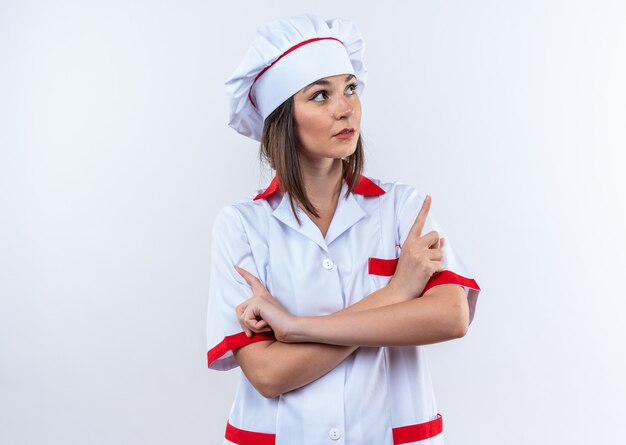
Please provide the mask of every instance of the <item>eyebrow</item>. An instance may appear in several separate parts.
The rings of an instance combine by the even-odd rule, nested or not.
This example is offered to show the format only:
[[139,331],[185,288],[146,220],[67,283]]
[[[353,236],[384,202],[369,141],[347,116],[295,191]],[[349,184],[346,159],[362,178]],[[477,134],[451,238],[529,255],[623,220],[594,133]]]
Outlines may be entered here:
[[[302,91],[303,95],[310,88],[316,85],[320,85],[327,86],[331,83],[330,82],[322,79],[323,80],[318,80],[312,83],[305,87]],[[356,78],[356,76],[352,74],[348,74],[345,79],[344,82],[346,83],[353,79],[351,78]]]

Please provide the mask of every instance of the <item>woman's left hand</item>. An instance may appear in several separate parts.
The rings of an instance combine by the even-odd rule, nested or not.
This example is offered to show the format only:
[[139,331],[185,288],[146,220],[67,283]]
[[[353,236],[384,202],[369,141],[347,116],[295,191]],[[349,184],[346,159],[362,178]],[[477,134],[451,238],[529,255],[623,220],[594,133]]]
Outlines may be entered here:
[[297,318],[288,312],[267,290],[259,279],[249,272],[235,265],[234,267],[252,288],[253,292],[253,296],[237,306],[236,310],[239,322],[248,337],[252,337],[252,333],[274,331],[275,336],[278,341],[287,342],[297,320]]

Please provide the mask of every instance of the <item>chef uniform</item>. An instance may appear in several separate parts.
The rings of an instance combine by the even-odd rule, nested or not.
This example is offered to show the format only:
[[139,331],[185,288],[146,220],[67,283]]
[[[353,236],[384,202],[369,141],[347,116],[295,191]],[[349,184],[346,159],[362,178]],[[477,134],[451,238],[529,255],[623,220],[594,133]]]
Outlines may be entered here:
[[[351,305],[386,285],[393,275],[403,245],[425,198],[410,185],[360,176],[355,190],[346,197],[347,184],[344,179],[338,205],[325,237],[301,208],[295,203],[301,226],[293,214],[287,193],[281,189],[277,176],[265,188],[234,204],[222,208],[215,219],[213,230],[207,332],[209,369],[228,370],[238,366],[231,351],[255,342],[275,339],[271,333],[260,333],[247,338],[236,317],[236,306],[252,296],[251,288],[232,266],[237,265],[257,276],[271,294],[292,314],[300,316],[328,315]],[[224,444],[253,445],[358,445],[443,444],[442,417],[438,413],[423,348],[419,346],[398,347],[361,347],[328,373],[307,385],[272,399],[264,398],[242,373],[226,428]],[[318,78],[345,73],[355,74],[362,90],[366,73],[361,61],[363,45],[360,33],[351,22],[335,19],[326,21],[310,14],[269,23],[259,28],[258,36],[243,62],[226,84],[231,100],[231,126],[241,133],[259,140],[264,118],[291,95]],[[471,322],[480,288],[454,251],[450,240],[429,211],[422,234],[436,229],[446,240],[444,251],[444,271],[431,278],[423,292],[439,284],[458,284],[464,288],[468,299]]]

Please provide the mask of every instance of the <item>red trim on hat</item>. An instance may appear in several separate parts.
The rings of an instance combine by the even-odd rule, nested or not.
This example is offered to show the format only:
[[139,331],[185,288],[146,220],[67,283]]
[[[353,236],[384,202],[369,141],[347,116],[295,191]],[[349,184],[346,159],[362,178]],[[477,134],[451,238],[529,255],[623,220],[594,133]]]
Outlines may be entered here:
[[234,335],[227,336],[218,344],[207,352],[207,361],[209,366],[216,360],[220,358],[229,351],[254,343],[267,340],[275,340],[275,337],[273,333],[253,333],[253,337],[247,337],[245,331]]
[[306,40],[295,45],[290,48],[283,53],[273,62],[269,65],[264,68],[255,78],[250,88],[248,93],[248,97],[253,106],[257,108],[254,102],[251,97],[251,92],[254,85],[259,78],[270,68],[277,62],[285,56],[300,47],[313,42],[324,40],[334,40],[342,44],[344,43],[337,38],[331,37],[323,37],[321,38],[314,38]]
[[[384,194],[386,192],[371,180],[365,176],[361,175],[359,180],[353,191],[358,194],[369,196],[376,196]],[[253,200],[266,199],[278,191],[282,191],[282,189],[279,185],[277,176],[274,177],[268,187],[264,191],[253,198]]]

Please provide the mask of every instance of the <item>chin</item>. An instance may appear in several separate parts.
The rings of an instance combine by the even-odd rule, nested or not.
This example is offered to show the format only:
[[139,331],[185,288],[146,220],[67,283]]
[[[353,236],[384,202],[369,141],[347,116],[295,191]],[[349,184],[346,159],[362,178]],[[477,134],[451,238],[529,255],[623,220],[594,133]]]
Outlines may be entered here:
[[357,144],[356,145],[356,141],[354,144],[349,150],[345,151],[343,156],[346,157],[353,155],[355,153]]
[[354,154],[356,150],[357,143],[356,141],[349,145],[347,144],[332,147],[326,146],[324,149],[308,152],[308,155],[306,150],[299,149],[301,155],[307,156],[316,157],[336,159],[341,159],[346,158]]

